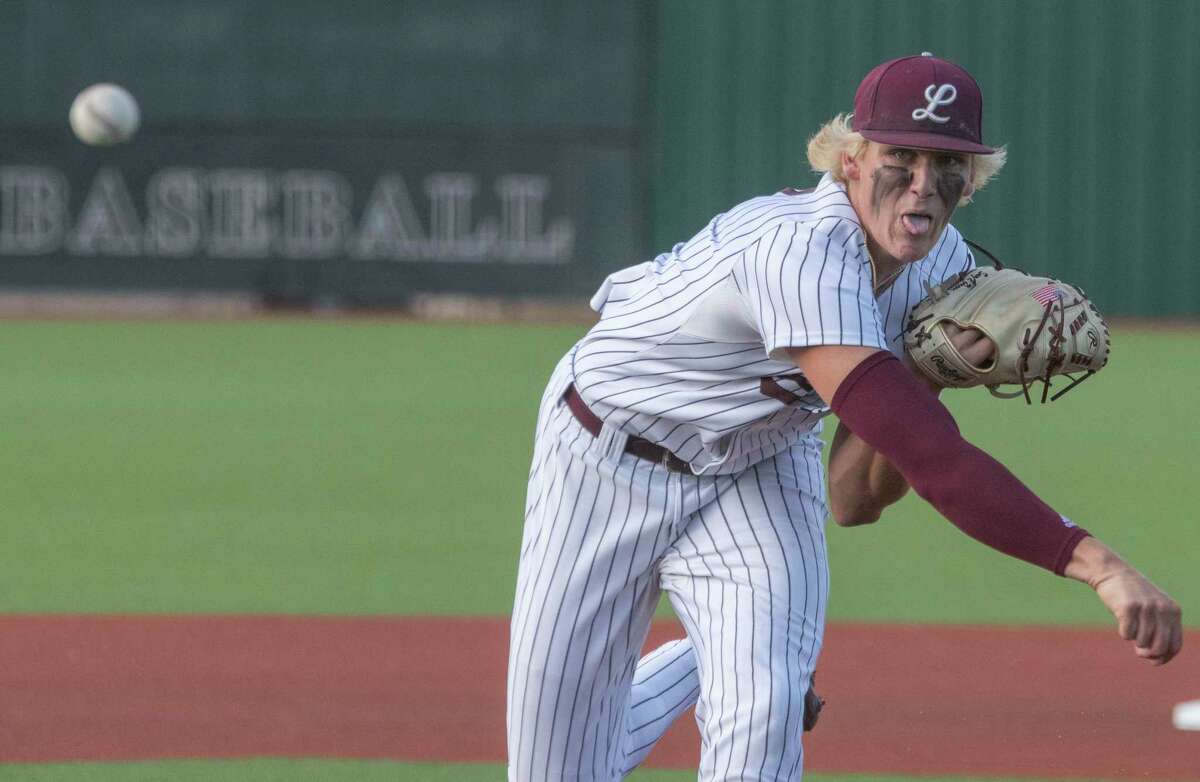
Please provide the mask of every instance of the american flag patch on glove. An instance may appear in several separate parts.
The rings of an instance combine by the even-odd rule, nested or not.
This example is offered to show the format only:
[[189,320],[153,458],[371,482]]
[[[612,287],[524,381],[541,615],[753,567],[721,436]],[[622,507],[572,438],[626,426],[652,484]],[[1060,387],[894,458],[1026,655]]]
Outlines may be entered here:
[[1044,306],[1054,301],[1064,298],[1064,294],[1062,290],[1055,285],[1050,284],[1042,287],[1031,294],[1034,299]]

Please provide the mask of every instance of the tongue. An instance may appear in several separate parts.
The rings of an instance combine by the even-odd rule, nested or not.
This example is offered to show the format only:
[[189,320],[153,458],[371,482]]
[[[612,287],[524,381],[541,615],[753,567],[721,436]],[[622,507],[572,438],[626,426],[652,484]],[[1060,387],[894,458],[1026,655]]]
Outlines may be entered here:
[[929,230],[931,223],[931,219],[927,216],[908,214],[902,215],[902,223],[906,231],[912,235],[921,235],[925,233]]

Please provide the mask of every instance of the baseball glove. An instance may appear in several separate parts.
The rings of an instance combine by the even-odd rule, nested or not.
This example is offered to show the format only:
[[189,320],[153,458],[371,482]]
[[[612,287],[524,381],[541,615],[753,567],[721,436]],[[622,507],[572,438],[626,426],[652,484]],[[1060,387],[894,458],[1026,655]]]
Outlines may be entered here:
[[[1029,389],[1035,382],[1042,382],[1041,402],[1046,403],[1054,376],[1064,376],[1071,382],[1048,398],[1053,401],[1106,365],[1111,345],[1108,329],[1096,307],[1079,288],[1054,279],[1033,276],[1015,269],[982,267],[961,273],[929,289],[929,295],[914,307],[903,336],[911,359],[923,374],[942,386],[959,388],[985,385],[993,395],[1004,398],[1023,397],[1032,404]],[[946,322],[979,330],[995,344],[996,350],[988,366],[973,366],[958,353],[942,326]],[[1000,385],[1020,385],[1020,391],[1001,392]]]

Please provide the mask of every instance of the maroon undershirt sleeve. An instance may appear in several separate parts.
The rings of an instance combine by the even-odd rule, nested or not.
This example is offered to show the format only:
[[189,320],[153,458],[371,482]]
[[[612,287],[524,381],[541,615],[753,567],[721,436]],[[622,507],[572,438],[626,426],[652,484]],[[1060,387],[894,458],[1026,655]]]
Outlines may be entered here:
[[888,459],[898,469],[915,491],[966,534],[999,551],[1062,575],[1078,542],[1089,534],[1049,507],[995,459],[963,439],[951,414],[890,352],[879,352],[868,357],[851,371],[839,387],[830,405],[844,426]]

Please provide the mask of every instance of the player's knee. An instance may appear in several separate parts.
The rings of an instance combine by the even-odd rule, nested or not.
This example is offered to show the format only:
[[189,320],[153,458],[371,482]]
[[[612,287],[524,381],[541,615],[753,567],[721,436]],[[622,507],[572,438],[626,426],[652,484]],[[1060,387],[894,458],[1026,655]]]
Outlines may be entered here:
[[809,679],[781,661],[777,669],[756,670],[753,682],[740,681],[737,701],[714,705],[705,721],[706,744],[720,770],[724,768],[724,758],[747,758],[746,764],[736,769],[732,777],[741,780],[790,780],[802,757],[801,736],[803,731],[804,699]]

